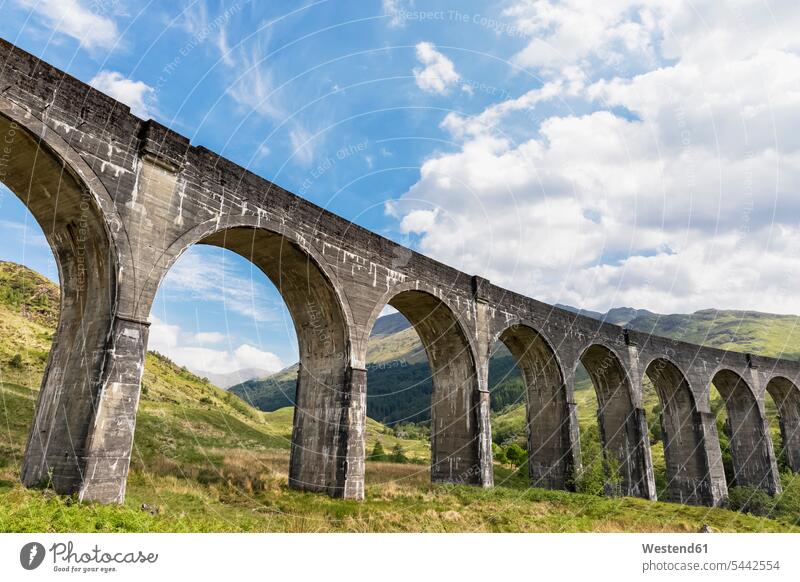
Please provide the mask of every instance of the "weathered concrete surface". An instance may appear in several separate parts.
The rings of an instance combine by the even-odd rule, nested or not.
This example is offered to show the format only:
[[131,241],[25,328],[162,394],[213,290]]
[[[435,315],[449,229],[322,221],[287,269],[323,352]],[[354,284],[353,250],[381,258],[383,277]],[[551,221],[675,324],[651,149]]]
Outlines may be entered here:
[[[657,359],[650,363],[646,371],[658,394],[662,407],[661,424],[667,473],[667,499],[671,501],[695,504],[701,504],[707,499],[711,500],[708,464],[703,449],[704,436],[702,419],[697,409],[691,388],[678,367],[667,359]],[[724,490],[724,479],[722,485]]]
[[774,377],[768,383],[766,387],[767,392],[771,395],[778,408],[781,437],[783,448],[781,452],[785,454],[788,467],[795,472],[800,472],[800,392],[792,382],[786,378],[780,377]]
[[800,364],[721,351],[625,330],[524,297],[410,251],[294,195],[156,123],[135,118],[128,108],[5,42],[0,42],[0,132],[10,140],[0,162],[0,178],[26,203],[46,233],[56,256],[62,280],[62,315],[45,376],[21,476],[28,486],[51,478],[56,490],[110,503],[124,498],[147,335],[147,319],[159,284],[178,257],[195,243],[229,248],[255,263],[278,287],[294,320],[300,351],[290,475],[291,487],[358,499],[364,496],[364,433],[367,384],[365,361],[370,329],[386,304],[393,305],[413,323],[426,349],[433,376],[431,479],[490,487],[493,483],[488,383],[489,354],[498,340],[506,344],[519,363],[526,386],[530,479],[535,486],[571,489],[582,471],[574,390],[576,368],[581,361],[595,382],[610,494],[656,497],[646,419],[642,404],[642,379],[646,374],[655,384],[663,406],[670,500],[718,505],[727,493],[716,426],[708,398],[712,379],[726,397],[738,484],[754,484],[774,493],[778,488],[775,456],[764,419],[764,398],[768,390],[779,403],[787,459],[795,471],[800,463]]

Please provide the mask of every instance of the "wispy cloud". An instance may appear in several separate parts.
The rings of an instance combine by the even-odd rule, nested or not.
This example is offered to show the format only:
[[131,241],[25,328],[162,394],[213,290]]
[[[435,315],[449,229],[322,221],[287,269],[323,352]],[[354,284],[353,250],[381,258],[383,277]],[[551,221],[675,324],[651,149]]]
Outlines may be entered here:
[[18,4],[33,11],[42,23],[55,32],[69,36],[77,40],[84,48],[113,48],[118,41],[119,35],[115,21],[109,16],[101,13],[101,11],[91,9],[78,0],[17,0]]
[[182,27],[192,38],[194,43],[202,43],[218,53],[221,61],[234,77],[227,85],[226,92],[234,101],[243,106],[273,120],[280,120],[286,117],[285,109],[278,104],[272,70],[267,64],[265,46],[269,44],[270,36],[270,28],[263,30],[248,47],[238,42],[231,48],[228,29],[239,10],[229,9],[212,16],[205,2],[201,0],[185,11]]
[[248,51],[242,47],[233,55],[228,49],[224,61],[235,73],[237,77],[227,90],[227,94],[238,103],[272,120],[282,121],[286,116],[285,110],[278,102],[278,95],[275,89],[272,70],[264,64],[265,57],[259,43]]
[[289,131],[290,140],[294,155],[301,164],[306,165],[310,164],[314,158],[314,141],[312,136],[306,129],[299,125]]
[[[230,29],[236,30],[231,21],[241,11],[230,8],[215,15],[210,14],[206,4],[200,1],[196,8],[188,12],[183,28],[199,42],[205,42],[217,51],[227,78],[226,94],[248,113],[252,112],[277,126],[283,125],[292,147],[295,160],[303,166],[308,166],[313,160],[322,137],[314,135],[292,112],[296,107],[296,93],[291,103],[287,103],[276,77],[275,66],[270,60],[268,49],[271,37],[269,28],[263,29],[256,38],[245,44],[230,38]],[[261,143],[253,160],[259,161],[271,153],[269,145]]]
[[269,295],[265,286],[255,279],[242,276],[234,266],[230,259],[226,261],[224,255],[217,249],[192,249],[179,259],[166,276],[162,288],[168,297],[190,298],[197,300],[221,303],[225,308],[259,322],[274,321],[279,318],[276,307],[267,303],[263,298]]
[[19,234],[20,239],[27,245],[31,245],[45,248],[49,248],[49,244],[44,235],[38,234],[40,230],[37,224],[28,224],[6,220],[0,220],[0,228],[13,231]]
[[[407,3],[403,0],[382,0],[383,11],[389,18],[388,22],[390,27],[400,27],[404,26],[406,21],[403,16],[403,12],[408,9]],[[408,3],[408,5],[413,5],[413,1]]]
[[[282,91],[278,89],[273,68],[267,65],[267,57],[261,41],[257,41],[248,51],[243,47],[233,50],[228,49],[223,60],[237,76],[226,92],[234,101],[273,123],[284,125],[292,148],[291,152],[296,162],[303,166],[309,166],[314,160],[317,148],[321,145],[322,136],[314,135],[298,118],[290,113],[291,109],[282,102]],[[259,147],[258,155],[263,155],[263,148]]]

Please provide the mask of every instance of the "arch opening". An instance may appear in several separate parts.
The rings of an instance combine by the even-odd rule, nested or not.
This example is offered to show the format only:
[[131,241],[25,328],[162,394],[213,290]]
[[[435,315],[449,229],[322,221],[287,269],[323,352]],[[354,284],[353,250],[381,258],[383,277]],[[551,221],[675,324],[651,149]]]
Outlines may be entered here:
[[9,115],[4,104],[0,117],[0,135],[4,146],[0,167],[0,179],[23,203],[39,225],[54,255],[60,284],[59,320],[43,373],[35,417],[30,432],[21,474],[22,481],[29,487],[49,478],[55,490],[65,493],[79,492],[83,485],[91,444],[90,430],[103,382],[103,373],[113,321],[116,298],[117,255],[109,234],[107,220],[94,193],[73,168],[47,141]]
[[214,246],[235,253],[257,267],[274,285],[283,301],[292,320],[299,356],[295,386],[290,402],[294,403],[292,441],[289,465],[289,485],[296,489],[324,492],[336,497],[363,497],[363,444],[361,458],[353,448],[358,445],[358,437],[353,434],[350,419],[363,405],[363,391],[354,380],[350,362],[350,338],[345,316],[333,283],[305,250],[287,236],[264,228],[237,226],[223,229],[200,239],[194,244]]
[[[574,489],[574,462],[570,431],[570,415],[563,372],[554,352],[542,335],[534,329],[525,325],[517,325],[505,329],[498,338],[499,343],[508,349],[521,377],[521,388],[518,398],[525,403],[525,447],[527,451],[527,469],[531,486],[555,489]],[[512,376],[513,371],[508,371],[506,376]]]
[[[712,381],[722,400],[726,413],[722,428],[728,442],[730,461],[726,470],[729,486],[751,486],[761,488],[771,494],[778,492],[780,488],[767,424],[753,392],[742,376],[732,370],[722,369],[715,374]],[[723,459],[727,452],[723,449]]]
[[[659,497],[669,501],[692,504],[709,504],[713,501],[709,476],[708,462],[705,455],[702,421],[695,402],[694,396],[686,378],[679,368],[669,360],[658,358],[649,363],[644,375],[651,381],[658,398],[658,418],[654,420],[659,433],[652,440],[654,447],[659,440],[663,445],[664,467],[665,472],[663,486],[663,490],[659,490]],[[657,482],[662,481],[657,476]]]
[[382,424],[386,428],[373,426],[366,434],[366,460],[365,483],[367,488],[374,487],[379,496],[381,487],[389,483],[394,487],[430,486],[431,480],[430,462],[431,456],[431,407],[433,388],[432,376],[425,349],[417,332],[410,321],[400,312],[386,307],[370,329],[366,346],[366,412],[368,417]]
[[793,472],[800,472],[800,388],[788,379],[781,377],[777,377],[770,380],[767,385],[766,391],[776,409],[778,429],[777,434],[773,433],[774,450],[780,470],[788,469]]
[[473,351],[455,314],[442,300],[425,291],[409,290],[400,292],[389,299],[388,305],[397,310],[413,326],[425,351],[430,372],[431,388],[430,413],[431,479],[433,483],[448,483],[484,485],[491,481],[491,467],[487,468],[482,451],[481,427],[482,403]]
[[622,363],[614,352],[605,346],[595,344],[585,350],[580,359],[594,386],[597,402],[597,419],[602,449],[605,478],[605,494],[611,496],[621,495],[651,498],[655,496],[646,420],[642,409],[634,407],[631,381]]

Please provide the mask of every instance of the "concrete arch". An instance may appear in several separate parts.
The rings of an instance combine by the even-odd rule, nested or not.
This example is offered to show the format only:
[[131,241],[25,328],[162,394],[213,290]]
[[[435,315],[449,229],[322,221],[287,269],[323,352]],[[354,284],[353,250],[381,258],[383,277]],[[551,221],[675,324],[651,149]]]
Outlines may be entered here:
[[[371,326],[386,304],[398,310],[414,327],[425,349],[431,371],[433,387],[431,410],[431,481],[491,486],[491,439],[488,430],[488,411],[481,394],[475,355],[468,335],[462,325],[456,312],[443,300],[432,292],[416,289],[395,288],[385,295],[386,302],[376,306],[370,319]],[[372,327],[366,327],[368,334]]]
[[612,347],[599,343],[594,343],[587,347],[579,358],[591,378],[598,401],[598,421],[607,477],[606,494],[633,496],[655,499],[655,495],[646,419],[643,410],[634,406],[633,384],[621,358]]
[[563,369],[555,351],[545,337],[531,325],[519,323],[507,327],[495,336],[495,340],[503,343],[512,354],[522,375],[525,386],[526,408],[526,424],[528,447],[528,469],[531,486],[554,489],[570,489],[573,485],[573,476],[576,468],[570,431],[571,422]]
[[[309,271],[318,271],[335,295],[350,334],[356,329],[350,305],[337,280],[324,257],[298,233],[283,224],[260,215],[246,214],[236,214],[209,219],[185,231],[179,238],[172,242],[154,264],[150,272],[143,277],[145,282],[136,298],[135,312],[141,317],[146,318],[155,295],[168,271],[180,257],[191,247],[196,244],[213,244],[217,246],[215,242],[207,242],[220,233],[237,229],[247,229],[262,230],[281,237],[283,242],[301,251]],[[355,338],[348,336],[348,340],[351,344]],[[244,256],[249,259],[250,250]]]
[[733,467],[733,484],[739,486],[753,486],[761,488],[771,494],[781,491],[777,475],[777,469],[767,424],[755,394],[749,383],[736,371],[726,368],[720,368],[714,375],[711,381],[717,389],[725,402],[728,415],[725,425],[725,431],[729,438]]
[[60,317],[44,373],[35,415],[21,471],[21,479],[28,486],[49,478],[57,491],[91,497],[85,476],[92,473],[92,464],[110,453],[95,437],[95,423],[100,410],[106,403],[104,388],[116,371],[108,359],[117,346],[114,328],[118,309],[117,286],[121,266],[130,255],[127,240],[116,235],[122,224],[111,197],[95,173],[74,149],[40,119],[5,98],[0,96],[0,135],[2,139],[2,162],[0,180],[20,198],[40,225],[53,252],[60,279]]
[[358,340],[360,345],[359,349],[366,355],[366,343],[373,327],[385,307],[390,304],[393,298],[403,293],[412,291],[426,294],[435,298],[452,313],[453,317],[470,348],[473,358],[477,359],[478,348],[474,337],[460,312],[447,297],[443,297],[439,289],[422,281],[407,281],[394,285],[382,294],[373,307],[366,324],[363,328],[362,336]]
[[[800,472],[800,388],[793,382],[786,377],[778,376],[770,379],[766,386],[766,391],[774,401],[778,409],[782,448],[788,467],[794,472]],[[776,451],[779,456],[782,451]]]
[[[299,236],[257,216],[244,215],[223,220],[207,221],[185,233],[168,248],[143,289],[137,308],[141,314],[145,305],[149,308],[159,284],[178,257],[194,244],[212,245],[232,251],[252,262],[267,276],[278,289],[292,317],[298,341],[300,361],[297,383],[289,476],[290,486],[301,490],[323,491],[335,496],[363,496],[363,456],[352,450],[360,436],[352,434],[351,416],[360,416],[364,403],[358,381],[354,381],[351,363],[351,345],[352,321],[335,279],[330,276],[320,256]],[[359,483],[350,488],[354,478]]]
[[[77,151],[42,120],[0,94],[0,135],[4,136],[3,147],[9,147],[9,151],[3,152],[4,173],[8,175],[11,158],[17,155],[30,155],[38,162],[45,161],[38,154],[42,154],[60,166],[59,171],[70,178],[83,189],[83,194],[91,200],[91,205],[103,218],[103,227],[110,243],[114,249],[113,254],[119,264],[127,261],[130,250],[130,244],[126,237],[118,236],[122,227],[122,219],[111,196],[102,181]],[[18,145],[8,133],[14,124],[21,129],[34,144],[34,150],[16,150]],[[31,165],[29,176],[33,181],[37,169]],[[32,182],[25,187],[41,187],[46,184]],[[8,137],[12,138],[11,143],[4,141]],[[51,190],[51,194],[57,191]]]
[[667,500],[681,503],[715,505],[718,501],[717,483],[714,478],[722,479],[722,489],[725,490],[724,473],[720,467],[712,467],[707,452],[702,417],[697,407],[694,394],[685,375],[678,365],[668,357],[654,357],[645,368],[645,373],[656,389],[662,409],[661,422],[667,478]]

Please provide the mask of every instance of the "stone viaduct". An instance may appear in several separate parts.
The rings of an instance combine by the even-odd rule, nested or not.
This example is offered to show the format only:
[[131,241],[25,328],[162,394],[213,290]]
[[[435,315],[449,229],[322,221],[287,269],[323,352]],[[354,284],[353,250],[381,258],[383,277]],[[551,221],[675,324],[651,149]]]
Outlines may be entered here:
[[58,264],[61,284],[61,317],[45,373],[21,472],[23,482],[31,487],[49,478],[57,491],[100,502],[121,502],[124,498],[148,335],[148,317],[157,288],[172,264],[193,244],[217,245],[239,253],[257,265],[279,289],[294,320],[300,353],[290,467],[290,486],[360,500],[364,494],[366,380],[365,357],[371,327],[386,304],[393,306],[411,320],[427,352],[433,379],[431,480],[493,486],[488,360],[496,340],[504,343],[516,358],[526,384],[530,481],[533,486],[570,490],[581,467],[574,387],[575,369],[581,361],[595,385],[599,407],[598,419],[606,463],[618,473],[609,477],[609,493],[655,499],[656,492],[642,392],[645,375],[654,383],[662,404],[669,500],[716,506],[728,494],[717,429],[709,398],[712,381],[725,399],[736,485],[754,485],[774,494],[780,488],[775,454],[764,413],[767,392],[779,407],[785,454],[791,469],[800,471],[800,364],[698,346],[623,329],[519,295],[415,253],[327,211],[242,168],[151,120],[143,122],[126,107],[5,41],[0,41],[0,179],[26,204],[46,234]]

